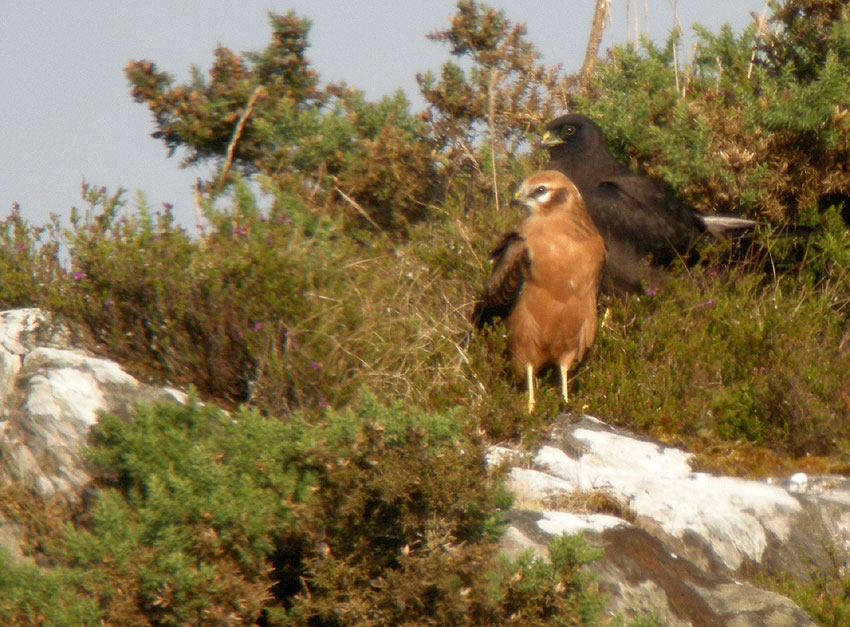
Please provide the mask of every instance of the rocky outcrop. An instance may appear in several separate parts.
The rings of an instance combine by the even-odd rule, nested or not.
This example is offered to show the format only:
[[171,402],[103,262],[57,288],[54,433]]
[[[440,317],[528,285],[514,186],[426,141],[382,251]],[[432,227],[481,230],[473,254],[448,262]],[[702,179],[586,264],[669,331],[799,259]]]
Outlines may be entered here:
[[0,313],[0,485],[14,483],[46,495],[55,495],[69,501],[77,500],[90,479],[83,457],[88,430],[96,421],[100,409],[125,415],[135,403],[181,398],[181,393],[173,390],[152,388],[137,381],[114,362],[94,356],[74,346],[67,328],[51,320],[50,316],[38,309],[19,309]]
[[[842,477],[810,477],[801,473],[784,480],[758,481],[715,476],[691,470],[691,454],[611,428],[590,416],[575,420],[563,415],[549,438],[532,456],[497,447],[489,456],[490,464],[509,464],[509,482],[516,496],[515,510],[510,515],[511,525],[502,543],[508,555],[530,549],[545,557],[545,546],[554,534],[582,532],[605,552],[596,567],[603,586],[610,594],[609,610],[627,614],[639,607],[654,615],[665,625],[801,625],[814,624],[796,605],[782,596],[739,582],[758,572],[787,572],[804,578],[812,568],[826,567],[826,545],[847,549],[850,542],[850,482]],[[593,503],[602,503],[606,513],[593,512]]]

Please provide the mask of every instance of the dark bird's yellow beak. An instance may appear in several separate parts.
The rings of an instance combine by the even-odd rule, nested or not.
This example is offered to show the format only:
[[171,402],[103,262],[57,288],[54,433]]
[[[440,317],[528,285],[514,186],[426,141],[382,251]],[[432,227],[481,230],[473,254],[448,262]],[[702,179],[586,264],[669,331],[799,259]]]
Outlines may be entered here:
[[541,145],[548,148],[565,142],[557,135],[549,131],[545,131],[541,139]]

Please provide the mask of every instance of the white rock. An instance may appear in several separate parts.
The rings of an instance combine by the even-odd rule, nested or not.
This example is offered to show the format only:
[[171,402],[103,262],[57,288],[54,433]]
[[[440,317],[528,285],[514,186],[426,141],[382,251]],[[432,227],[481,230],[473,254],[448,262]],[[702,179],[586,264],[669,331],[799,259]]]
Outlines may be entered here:
[[680,450],[605,431],[577,428],[572,435],[587,448],[577,459],[552,446],[543,446],[533,461],[538,468],[566,482],[565,491],[603,490],[619,498],[638,515],[653,520],[672,536],[681,539],[691,532],[705,539],[731,571],[739,568],[745,558],[759,562],[772,534],[781,541],[787,539],[790,529],[787,513],[801,510],[799,502],[780,487],[729,477],[716,477],[691,471],[689,462],[692,456]]
[[581,532],[593,532],[600,533],[607,529],[629,525],[623,519],[603,514],[578,514],[556,511],[543,512],[543,516],[537,523],[539,528],[550,535],[573,534]]

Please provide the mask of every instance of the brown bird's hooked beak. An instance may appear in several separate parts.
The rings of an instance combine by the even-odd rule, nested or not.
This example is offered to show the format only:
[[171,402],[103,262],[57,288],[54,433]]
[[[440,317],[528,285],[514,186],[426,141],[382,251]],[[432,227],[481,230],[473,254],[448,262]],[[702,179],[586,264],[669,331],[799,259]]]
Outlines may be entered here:
[[509,203],[511,207],[515,208],[524,207],[525,203],[521,200],[520,195],[520,191],[517,191]]

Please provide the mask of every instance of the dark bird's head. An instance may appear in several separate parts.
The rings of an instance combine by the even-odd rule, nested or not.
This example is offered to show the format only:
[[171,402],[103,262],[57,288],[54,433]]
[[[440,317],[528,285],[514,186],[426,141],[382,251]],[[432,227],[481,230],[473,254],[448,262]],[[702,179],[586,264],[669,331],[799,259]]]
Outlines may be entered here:
[[573,183],[564,175],[557,171],[547,170],[537,173],[524,180],[514,197],[511,204],[525,206],[533,214],[544,215],[556,210],[569,210],[578,205],[583,205],[579,191]]
[[594,148],[600,143],[605,144],[601,130],[594,122],[582,114],[571,113],[556,118],[547,124],[542,140],[542,144],[550,149],[577,151],[583,151]]
[[552,120],[546,127],[541,144],[549,149],[550,160],[544,167],[562,172],[571,178],[580,189],[596,185],[600,179],[616,171],[621,167],[610,152],[601,129],[591,120],[585,116],[577,113],[570,113]]

